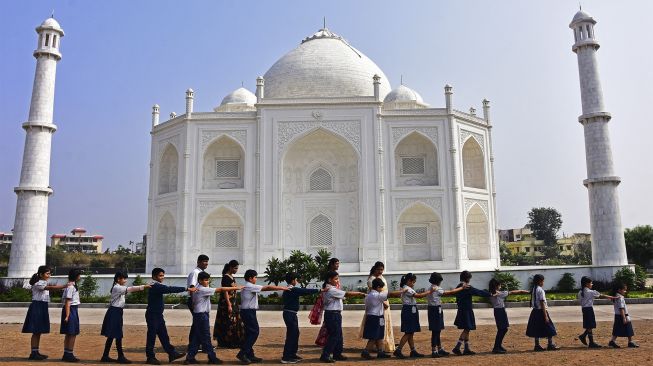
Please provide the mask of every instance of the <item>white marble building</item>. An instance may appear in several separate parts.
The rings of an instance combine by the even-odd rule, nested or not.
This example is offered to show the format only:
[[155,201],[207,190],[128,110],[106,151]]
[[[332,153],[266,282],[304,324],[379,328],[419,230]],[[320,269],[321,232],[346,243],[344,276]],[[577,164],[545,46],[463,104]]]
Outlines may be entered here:
[[381,259],[391,271],[450,269],[491,270],[499,267],[499,252],[497,244],[489,102],[483,101],[483,117],[453,109],[451,86],[444,86],[445,107],[429,107],[417,92],[401,84],[393,89],[383,71],[371,60],[330,30],[323,29],[303,40],[299,46],[281,57],[257,82],[256,94],[240,87],[230,94],[211,112],[193,112],[194,91],[186,92],[186,113],[159,123],[159,105],[153,107],[147,262],[148,270],[159,265],[171,273],[188,273],[199,253],[209,254],[214,265],[236,258],[247,268],[263,270],[269,257],[286,257],[293,249],[314,252],[325,247],[341,260],[341,272],[367,271],[374,262]]

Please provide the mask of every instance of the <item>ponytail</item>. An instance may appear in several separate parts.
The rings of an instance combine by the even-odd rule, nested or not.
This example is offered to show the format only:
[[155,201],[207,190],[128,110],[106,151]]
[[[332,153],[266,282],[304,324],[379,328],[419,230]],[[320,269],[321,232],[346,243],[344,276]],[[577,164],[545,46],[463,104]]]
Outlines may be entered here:
[[115,273],[113,283],[112,285],[109,293],[111,294],[114,287],[118,282],[118,280],[122,278],[126,279],[128,278],[128,274],[127,273],[122,271],[119,271]]
[[34,273],[31,277],[29,281],[29,284],[32,286],[37,282],[39,281],[40,277],[38,273]]
[[501,282],[494,278],[492,278],[489,282],[488,289],[490,293],[494,295],[495,294],[497,293],[497,290]]
[[224,265],[222,272],[222,274],[223,276],[227,274],[231,271],[231,269],[237,266],[239,266],[239,262],[236,260],[232,260],[230,261]]
[[537,289],[539,282],[543,281],[544,280],[544,276],[540,274],[536,274],[533,279],[532,284],[531,293],[530,304],[532,308],[535,308],[535,290]]
[[50,267],[45,265],[43,265],[38,267],[37,271],[38,272],[33,274],[29,281],[29,285],[33,285],[40,280],[42,275],[46,273],[51,271]]
[[580,293],[581,297],[584,297],[585,289],[586,288],[588,284],[592,282],[592,280],[591,278],[587,276],[583,276],[581,279],[581,288]]

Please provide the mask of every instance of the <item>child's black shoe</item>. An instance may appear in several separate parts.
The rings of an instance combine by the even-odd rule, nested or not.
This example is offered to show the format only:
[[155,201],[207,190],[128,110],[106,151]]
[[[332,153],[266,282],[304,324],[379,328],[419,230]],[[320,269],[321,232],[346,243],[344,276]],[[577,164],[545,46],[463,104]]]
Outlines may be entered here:
[[194,359],[187,359],[184,361],[184,365],[199,364],[199,360],[198,362],[197,360],[193,358]]
[[329,357],[328,358],[320,357],[320,361],[324,363],[334,363],[336,362],[333,358]]
[[103,356],[100,360],[100,362],[107,363],[116,363],[118,360],[112,358],[108,356]]
[[71,353],[64,353],[63,358],[62,356],[62,361],[69,362],[79,362],[80,360]]
[[555,351],[560,350],[560,347],[554,344],[550,344],[547,346],[547,350],[550,351]]
[[438,351],[432,351],[431,356],[433,358],[437,358],[441,357],[441,356]]
[[251,362],[251,361],[247,356],[242,354],[239,354],[236,356],[238,360],[239,360],[241,364],[245,365],[249,365]]
[[406,357],[402,354],[401,349],[397,348],[393,353],[394,356],[399,359],[405,359]]
[[368,350],[363,350],[361,353],[361,358],[368,360],[372,359],[372,357]]
[[392,357],[388,354],[384,352],[378,352],[377,354],[377,358],[381,359],[390,358]]
[[499,348],[494,348],[492,351],[493,354],[503,354],[507,353],[507,351],[503,349]]
[[333,358],[336,361],[345,361],[349,359],[346,356],[342,355],[334,355]]
[[409,358],[410,357],[415,358],[419,358],[424,357],[424,355],[420,353],[415,350],[411,350]]
[[159,365],[161,364],[159,360],[154,357],[150,357],[149,359],[148,357],[145,363],[147,364],[154,365]]
[[578,338],[583,345],[588,345],[587,340],[587,335],[588,334],[584,333],[580,335],[579,334]]
[[628,348],[639,348],[640,346],[636,343],[632,341],[631,341],[629,342],[628,343]]
[[535,345],[537,346],[534,346],[534,351],[537,352],[541,352],[547,350],[539,345]]
[[47,359],[48,356],[40,354],[41,353],[36,352],[32,352],[28,358],[29,360],[36,361],[41,361]]
[[294,364],[298,362],[298,360],[293,358],[289,358],[289,359],[282,358],[281,361],[282,364]]
[[211,359],[208,361],[208,364],[212,364],[217,365],[223,364],[223,361],[220,359],[216,357],[217,358]]
[[260,363],[264,360],[261,358],[257,357],[254,355],[248,357],[251,362],[254,363]]
[[603,348],[602,346],[596,343],[592,342],[593,343],[589,343],[588,348],[593,349],[598,349]]
[[180,352],[182,353],[177,353],[169,354],[169,362],[171,363],[176,360],[184,357],[185,355],[186,357],[186,353]]
[[445,357],[449,355],[450,353],[446,351],[442,348],[438,351],[438,353],[439,355]]
[[465,355],[474,355],[477,353],[468,348],[465,348],[462,354]]
[[458,356],[462,356],[463,354],[460,349],[460,348],[457,347],[452,350],[452,353]]

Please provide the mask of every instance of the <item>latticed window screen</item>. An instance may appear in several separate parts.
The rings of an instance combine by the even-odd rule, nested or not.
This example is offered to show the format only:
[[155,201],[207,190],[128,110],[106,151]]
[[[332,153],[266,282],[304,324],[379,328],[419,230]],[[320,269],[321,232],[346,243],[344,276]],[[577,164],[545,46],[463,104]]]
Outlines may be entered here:
[[216,245],[215,243],[216,248],[238,248],[238,229],[218,229],[216,232]]
[[400,160],[402,160],[402,174],[407,175],[420,175],[425,173],[425,162],[423,157],[404,157]]
[[331,222],[329,218],[324,215],[317,215],[310,223],[310,245],[314,247],[327,247],[333,245],[333,227]]
[[323,168],[319,168],[312,173],[310,177],[310,191],[332,191],[332,178],[330,173]]
[[404,232],[404,238],[405,244],[426,244],[427,242],[428,231],[427,227],[423,226],[417,227],[405,227]]
[[216,178],[239,178],[239,160],[216,160]]

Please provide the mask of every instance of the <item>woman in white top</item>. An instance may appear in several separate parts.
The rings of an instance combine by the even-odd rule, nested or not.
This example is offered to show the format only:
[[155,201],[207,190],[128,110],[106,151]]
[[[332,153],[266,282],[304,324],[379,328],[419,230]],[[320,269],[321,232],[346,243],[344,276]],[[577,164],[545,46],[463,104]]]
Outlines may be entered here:
[[609,343],[609,347],[614,348],[621,348],[616,343],[617,337],[628,337],[628,348],[637,348],[640,346],[633,341],[634,332],[630,315],[629,316],[624,297],[627,291],[627,285],[622,282],[618,281],[613,284],[612,295],[616,297],[613,299],[614,307],[614,321],[611,341]]
[[31,353],[28,359],[38,361],[46,359],[48,356],[39,353],[40,338],[42,334],[50,333],[50,322],[48,308],[49,300],[50,302],[49,290],[64,289],[65,285],[49,285],[48,281],[51,275],[51,269],[47,266],[39,266],[37,271],[30,280],[28,286],[32,293],[32,301],[29,306],[24,324],[22,330],[23,333],[32,333],[31,342]]
[[[385,329],[384,346],[384,351],[390,353],[394,352],[395,348],[393,326],[390,311],[385,311],[384,314]],[[367,281],[368,293],[372,290],[372,282],[377,278],[383,281],[384,285],[380,292],[388,291],[388,285],[383,275],[385,267],[383,262],[377,261],[371,269],[370,274]],[[359,329],[359,338],[364,338],[364,332],[365,328],[366,316],[364,316]],[[383,304],[385,310],[389,310],[389,303],[386,299]]]

